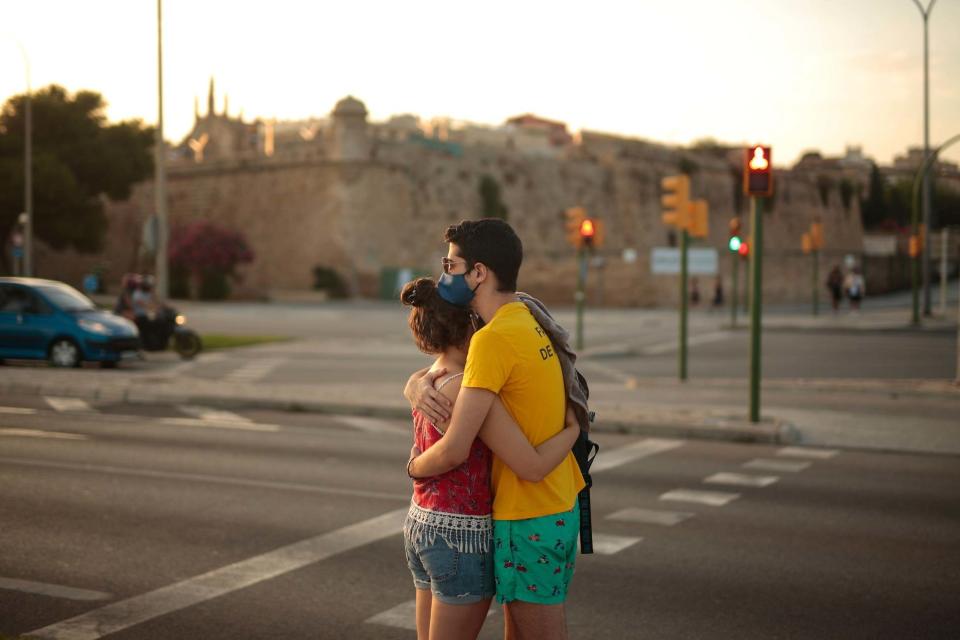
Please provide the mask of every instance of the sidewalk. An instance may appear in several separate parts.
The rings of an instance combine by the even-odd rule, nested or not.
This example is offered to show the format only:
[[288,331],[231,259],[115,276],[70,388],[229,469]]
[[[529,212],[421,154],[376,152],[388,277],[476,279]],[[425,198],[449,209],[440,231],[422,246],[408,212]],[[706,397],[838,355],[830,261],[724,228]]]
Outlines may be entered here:
[[[775,398],[762,404],[762,420],[755,425],[747,420],[746,379],[706,379],[684,384],[670,378],[637,380],[629,385],[608,383],[592,385],[592,406],[598,415],[597,432],[611,431],[655,436],[743,442],[815,445],[861,449],[960,454],[960,388],[948,380],[771,380],[763,384],[762,398]],[[232,409],[261,409],[406,418],[410,412],[397,383],[365,384],[362,389],[353,384],[254,384],[176,377],[147,372],[60,370],[30,367],[6,367],[0,371],[0,394],[19,396],[57,396],[76,397],[95,402],[122,402],[140,404],[190,404]],[[871,405],[890,398],[905,398],[898,414]],[[922,406],[924,411],[912,411],[913,406]]]

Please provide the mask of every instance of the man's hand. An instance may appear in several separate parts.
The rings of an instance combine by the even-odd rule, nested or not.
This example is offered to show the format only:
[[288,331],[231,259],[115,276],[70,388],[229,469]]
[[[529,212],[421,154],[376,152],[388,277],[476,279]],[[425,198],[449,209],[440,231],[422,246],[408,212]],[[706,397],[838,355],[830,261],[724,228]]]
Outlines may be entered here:
[[424,370],[416,372],[409,378],[404,390],[404,396],[410,404],[412,409],[417,409],[435,424],[441,424],[447,421],[451,414],[452,402],[445,396],[435,389],[435,381],[447,373],[446,367],[434,371]]

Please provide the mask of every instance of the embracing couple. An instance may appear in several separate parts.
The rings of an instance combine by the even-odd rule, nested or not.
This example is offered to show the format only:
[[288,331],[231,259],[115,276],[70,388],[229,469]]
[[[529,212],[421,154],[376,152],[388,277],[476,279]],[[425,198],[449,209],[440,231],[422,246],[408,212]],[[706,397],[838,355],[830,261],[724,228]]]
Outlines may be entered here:
[[494,596],[503,605],[505,638],[515,640],[567,638],[564,604],[575,567],[580,520],[577,496],[586,484],[570,448],[578,438],[585,411],[585,401],[570,402],[578,399],[567,334],[535,299],[515,292],[523,245],[513,229],[501,219],[463,221],[446,229],[447,254],[439,281],[423,277],[404,286],[402,304],[411,307],[409,323],[419,349],[438,358],[430,368],[413,373],[403,392],[413,407],[414,444],[406,470],[414,484],[412,504],[404,526],[406,556],[416,590],[416,625],[419,640],[476,639]]

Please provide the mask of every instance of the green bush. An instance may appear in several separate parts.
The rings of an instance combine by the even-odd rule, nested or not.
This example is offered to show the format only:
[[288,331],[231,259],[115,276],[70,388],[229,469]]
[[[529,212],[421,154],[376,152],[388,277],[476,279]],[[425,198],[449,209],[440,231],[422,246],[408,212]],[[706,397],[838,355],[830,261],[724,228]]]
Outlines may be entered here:
[[199,298],[202,300],[223,300],[229,297],[230,293],[230,285],[227,274],[220,271],[212,271],[203,274],[200,285]]

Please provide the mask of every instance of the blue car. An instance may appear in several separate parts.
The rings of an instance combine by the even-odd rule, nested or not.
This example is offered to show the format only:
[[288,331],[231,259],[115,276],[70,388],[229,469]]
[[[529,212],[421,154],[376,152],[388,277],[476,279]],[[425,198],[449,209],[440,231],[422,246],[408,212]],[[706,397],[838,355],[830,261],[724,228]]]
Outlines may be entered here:
[[103,367],[111,367],[122,359],[137,355],[141,346],[137,326],[128,320],[97,308],[91,300],[70,286],[60,282],[31,278],[0,278],[0,359],[46,359],[56,367],[79,367],[84,360],[101,362]]

